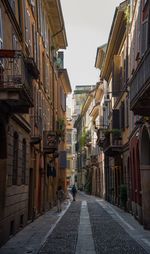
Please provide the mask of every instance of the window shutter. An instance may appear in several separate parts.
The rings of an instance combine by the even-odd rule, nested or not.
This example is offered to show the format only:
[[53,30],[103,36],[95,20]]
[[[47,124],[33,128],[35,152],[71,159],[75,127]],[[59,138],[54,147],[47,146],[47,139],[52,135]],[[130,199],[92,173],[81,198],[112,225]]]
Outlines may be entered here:
[[142,25],[142,43],[141,44],[142,48],[141,51],[143,55],[147,49],[148,35],[148,23],[146,20]]
[[125,127],[128,128],[129,124],[129,99],[130,98],[126,97],[125,106]]
[[117,97],[118,96],[120,92],[121,82],[121,57],[120,55],[116,55],[115,54],[113,63],[112,78],[112,95],[113,97]]
[[33,54],[35,62],[37,62],[37,48],[36,35],[35,28],[35,24],[33,24],[32,27],[32,34],[33,48]]
[[34,6],[35,6],[35,0],[30,0],[31,5]]
[[124,129],[125,127],[125,111],[124,102],[122,102],[120,108],[120,125],[121,129]]
[[3,44],[3,28],[2,21],[2,17],[1,8],[0,10],[0,50],[2,48]]
[[38,2],[37,0],[37,4],[38,18],[38,30],[41,34],[41,21],[42,17],[41,8],[41,0],[39,0]]
[[120,110],[116,109],[112,111],[112,128],[115,129],[119,129],[120,128],[119,115],[119,111]]

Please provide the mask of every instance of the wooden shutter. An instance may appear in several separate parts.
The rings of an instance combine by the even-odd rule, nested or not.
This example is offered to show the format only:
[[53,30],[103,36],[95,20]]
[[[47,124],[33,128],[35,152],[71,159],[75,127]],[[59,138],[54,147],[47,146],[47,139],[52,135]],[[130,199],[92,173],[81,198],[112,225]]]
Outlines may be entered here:
[[2,13],[0,8],[0,50],[2,48],[3,44],[3,30],[2,17]]
[[116,109],[112,111],[112,128],[115,129],[119,129],[120,127],[119,115],[119,111],[120,110]]
[[113,97],[117,97],[118,96],[120,92],[121,82],[121,57],[120,55],[116,55],[115,54],[113,63],[112,78],[112,95]]
[[125,127],[125,109],[124,102],[122,102],[120,108],[120,125],[121,129],[124,129]]

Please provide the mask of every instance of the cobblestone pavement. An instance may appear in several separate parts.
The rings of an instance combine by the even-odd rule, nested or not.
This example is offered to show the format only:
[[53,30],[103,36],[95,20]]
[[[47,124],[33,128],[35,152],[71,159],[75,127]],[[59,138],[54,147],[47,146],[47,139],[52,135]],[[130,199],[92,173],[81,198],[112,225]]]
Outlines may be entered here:
[[27,253],[33,254],[37,254],[40,248],[46,240],[48,235],[51,233],[61,219],[61,218],[67,209],[70,203],[66,200],[63,205],[63,211],[60,213],[57,212],[57,207],[55,207],[49,211],[42,215],[26,226],[14,236],[4,245],[0,248],[0,254],[29,254]]
[[78,232],[78,228],[80,215],[81,203],[80,201],[76,202],[73,202],[65,214],[57,225],[56,227],[52,233],[48,238],[46,242],[39,252],[39,254],[74,254],[75,252],[77,242]]
[[[125,220],[116,221],[116,219],[111,216],[112,211],[108,204],[104,203],[107,207],[108,211],[106,211],[99,201],[94,197],[82,194],[78,196],[78,197],[76,202],[72,202],[70,207],[47,240],[44,246],[40,250],[39,254],[83,254],[92,254],[96,252],[96,254],[146,254],[150,252],[145,250],[141,245],[126,232],[121,224]],[[95,252],[88,250],[89,243],[87,240],[88,231],[83,236],[84,228],[82,232],[82,236],[80,240],[80,246],[83,246],[84,250],[76,249],[77,242],[79,238],[79,233],[83,224],[85,225],[86,213],[83,217],[83,221],[80,221],[80,215],[81,205],[85,200],[87,201],[89,216],[92,229],[92,235],[94,242],[95,248]],[[136,235],[136,229],[134,224],[135,231],[134,232]],[[81,242],[83,238],[83,245]],[[80,222],[80,228],[79,226],[79,222]]]
[[134,240],[127,234],[121,226],[114,220],[112,218],[100,205],[95,202],[88,202],[88,207],[93,236],[95,244],[96,253],[107,254],[146,254],[147,252]]
[[0,250],[0,254],[46,254],[122,254],[143,254],[150,253],[150,231],[144,229],[130,214],[125,212],[119,208],[101,199],[91,196],[79,192],[75,202],[71,202],[64,201],[63,210],[61,213],[57,213],[55,208],[43,215],[27,226],[7,242]]

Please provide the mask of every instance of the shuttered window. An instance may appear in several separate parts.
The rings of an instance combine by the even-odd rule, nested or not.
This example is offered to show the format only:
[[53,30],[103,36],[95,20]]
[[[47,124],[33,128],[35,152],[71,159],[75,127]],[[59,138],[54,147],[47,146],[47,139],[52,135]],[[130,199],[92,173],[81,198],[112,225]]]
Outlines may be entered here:
[[37,31],[36,36],[36,61],[39,71],[40,69],[40,53],[39,40],[39,34]]
[[148,39],[149,35],[148,30],[149,26],[148,25],[150,16],[149,18],[149,11],[147,1],[143,1],[143,5],[142,18],[142,34],[141,41],[142,39],[141,46],[141,51],[143,55],[147,49],[148,45]]
[[12,48],[15,50],[19,49],[18,48],[18,42],[17,38],[15,34],[13,34],[12,39]]
[[36,35],[35,28],[35,24],[32,24],[32,42],[33,52],[33,56],[36,63],[37,61],[37,48]]
[[112,128],[115,129],[119,129],[120,127],[119,111],[120,110],[116,109],[112,111]]
[[125,128],[125,109],[124,102],[121,102],[120,111],[120,128],[123,129]]
[[60,89],[60,96],[61,106],[64,112],[65,110],[66,112],[66,96],[61,86]]
[[26,8],[25,11],[25,36],[26,46],[27,46],[30,53],[31,53],[31,31],[30,28],[31,30],[30,18],[30,14],[28,10]]
[[2,17],[1,8],[0,11],[0,50],[3,46],[3,26],[2,23],[3,25],[2,21]]
[[130,98],[126,97],[125,106],[125,127],[128,128],[129,126],[129,99]]
[[71,165],[70,160],[67,160],[67,169],[70,169],[71,167]]
[[67,156],[65,155],[67,155],[66,151],[60,151],[59,155],[60,167],[62,169],[66,169],[67,163]]
[[38,23],[38,30],[40,34],[41,32],[41,17],[42,15],[41,10],[42,12],[41,7],[41,0],[38,0],[37,3],[37,9]]
[[14,13],[15,13],[15,0],[9,0],[9,2]]
[[121,70],[122,72],[121,67],[121,56],[119,55],[115,55],[114,58],[113,63],[112,78],[112,95],[113,97],[117,97],[119,95],[121,84]]

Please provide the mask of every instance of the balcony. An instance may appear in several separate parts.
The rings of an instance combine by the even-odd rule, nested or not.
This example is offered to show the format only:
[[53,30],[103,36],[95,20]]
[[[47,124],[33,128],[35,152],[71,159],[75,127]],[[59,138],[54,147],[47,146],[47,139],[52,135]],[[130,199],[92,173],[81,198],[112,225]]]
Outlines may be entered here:
[[45,154],[51,154],[55,153],[58,149],[58,138],[56,132],[52,131],[44,131],[43,134],[43,150]]
[[26,63],[22,53],[21,51],[9,50],[2,50],[4,49],[0,50],[0,103],[1,109],[7,110],[11,113],[27,113],[29,112],[29,108],[33,106],[33,99],[32,80],[34,75],[30,75],[32,74],[28,70],[28,63]]
[[150,116],[150,48],[145,54],[141,60],[129,83],[130,85],[130,107],[134,114],[145,116]]
[[103,143],[103,150],[105,154],[106,155],[108,156],[113,157],[119,153],[121,153],[122,149],[122,142],[121,138],[116,137],[113,133],[110,133],[106,135],[104,140]]

